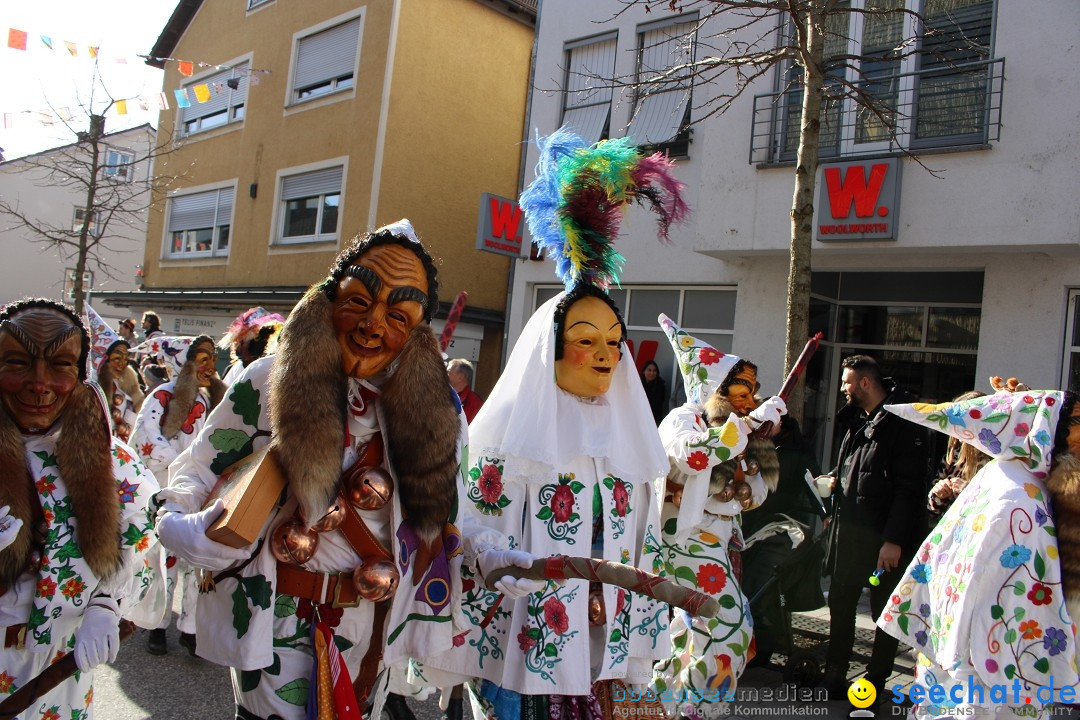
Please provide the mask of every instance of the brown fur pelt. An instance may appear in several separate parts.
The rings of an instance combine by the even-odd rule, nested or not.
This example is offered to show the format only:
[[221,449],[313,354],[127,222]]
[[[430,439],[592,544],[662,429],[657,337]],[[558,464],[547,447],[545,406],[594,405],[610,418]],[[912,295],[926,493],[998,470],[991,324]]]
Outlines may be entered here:
[[424,542],[429,541],[441,533],[450,515],[456,495],[457,451],[460,422],[437,339],[429,325],[422,325],[413,330],[398,359],[398,367],[383,388],[382,401],[387,425],[389,456],[397,477],[399,497],[408,522]]
[[[758,462],[761,478],[770,492],[776,491],[779,479],[779,462],[775,447],[770,439],[751,435],[741,457]],[[710,427],[718,427],[724,425],[734,410],[729,401],[718,392],[714,392],[707,401],[705,407],[706,420]],[[710,479],[710,495],[721,491],[735,476],[737,458],[719,464],[713,467]]]
[[26,462],[21,432],[5,410],[0,410],[0,471],[4,480],[0,484],[0,506],[9,506],[11,516],[20,520],[23,524],[11,545],[0,551],[0,586],[11,587],[20,574],[27,569],[33,544],[31,534],[34,514],[32,504],[38,502],[34,484]]
[[116,378],[116,383],[131,399],[133,403],[136,414],[140,409],[145,396],[139,384],[139,376],[135,369],[128,363],[120,377]]
[[319,288],[312,288],[290,314],[284,326],[271,373],[271,386],[268,398],[273,436],[272,442],[292,493],[298,499],[303,517],[312,525],[325,514],[335,495],[342,467],[348,386],[342,367],[341,351],[334,328],[331,303]]
[[[177,436],[195,404],[200,389],[198,383],[196,365],[192,362],[186,362],[182,367],[174,386],[173,397],[170,401],[161,424],[162,435],[170,440]],[[209,391],[210,399],[208,411],[212,411],[224,396],[227,386],[215,375],[211,380]]]
[[1056,527],[1062,574],[1062,581],[1067,607],[1075,623],[1080,616],[1080,460],[1070,452],[1055,457],[1047,482],[1047,487],[1052,499],[1053,514]]

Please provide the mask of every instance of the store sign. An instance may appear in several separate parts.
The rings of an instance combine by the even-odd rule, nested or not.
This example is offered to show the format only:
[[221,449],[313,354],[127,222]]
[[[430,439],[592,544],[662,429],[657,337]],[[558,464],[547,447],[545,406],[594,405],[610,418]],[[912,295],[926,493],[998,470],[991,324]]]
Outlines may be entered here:
[[162,322],[162,330],[171,335],[190,336],[207,335],[217,340],[227,331],[234,318],[233,316],[186,315],[171,315],[166,312],[160,314]]
[[524,215],[519,205],[514,201],[484,192],[481,198],[480,210],[477,229],[476,249],[512,257],[520,257],[523,246],[528,248],[530,244]]
[[897,240],[897,214],[900,199],[899,162],[897,158],[823,164],[818,182],[817,202],[815,209],[815,239],[822,242],[874,240]]

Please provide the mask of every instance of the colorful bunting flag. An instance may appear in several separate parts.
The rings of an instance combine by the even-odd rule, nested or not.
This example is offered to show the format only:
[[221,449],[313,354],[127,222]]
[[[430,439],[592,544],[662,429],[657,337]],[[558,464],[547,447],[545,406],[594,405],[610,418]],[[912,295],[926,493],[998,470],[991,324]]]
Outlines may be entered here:
[[192,106],[188,97],[186,88],[179,88],[174,90],[174,94],[179,108],[187,108]]
[[54,118],[52,114],[47,110],[38,110],[38,119],[40,124],[47,127],[51,127],[54,123]]
[[53,45],[51,37],[45,35],[41,35],[40,38],[43,45],[49,50],[53,50]]
[[193,65],[194,65],[192,61],[182,61],[178,62],[180,74],[185,77],[189,77],[193,75]]
[[72,118],[69,107],[64,106],[59,108],[58,108],[57,112],[59,116],[63,121],[67,122],[71,120]]
[[96,59],[99,51],[99,47],[95,46],[88,46],[89,57],[92,59]]
[[127,115],[127,101],[123,99],[115,100],[116,111],[118,115]]
[[71,56],[77,57],[78,51],[76,44],[72,42],[68,41],[63,41],[66,47]]
[[13,126],[13,118],[12,113],[3,113],[3,127],[6,129],[11,129]]
[[194,92],[197,102],[201,104],[209,101],[211,97],[210,87],[206,84],[198,84],[193,87]]
[[13,49],[25,51],[27,43],[27,32],[13,28],[9,28],[8,35],[8,47]]
[[167,93],[161,92],[158,97],[159,110],[166,111],[170,109],[170,105],[168,101]]

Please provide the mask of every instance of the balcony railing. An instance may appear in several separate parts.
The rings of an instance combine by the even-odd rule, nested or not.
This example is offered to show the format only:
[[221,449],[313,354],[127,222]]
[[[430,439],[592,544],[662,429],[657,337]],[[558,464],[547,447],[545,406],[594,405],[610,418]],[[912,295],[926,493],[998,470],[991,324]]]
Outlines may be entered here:
[[[919,72],[859,78],[861,91],[877,98],[876,111],[858,104],[850,98],[823,101],[819,157],[839,157],[985,145],[1000,138],[1004,75],[1004,58],[937,67]],[[750,164],[768,164],[794,161],[798,147],[802,93],[800,85],[785,92],[758,95],[754,97],[752,132],[749,157]]]

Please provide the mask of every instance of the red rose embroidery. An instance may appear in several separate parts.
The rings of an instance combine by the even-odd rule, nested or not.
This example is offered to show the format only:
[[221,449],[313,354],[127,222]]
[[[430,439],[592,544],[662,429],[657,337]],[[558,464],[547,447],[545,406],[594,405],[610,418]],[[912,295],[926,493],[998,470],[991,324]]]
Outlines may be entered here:
[[557,635],[561,635],[567,632],[569,628],[569,620],[564,603],[553,597],[547,600],[543,605],[543,609],[545,621],[548,627],[552,629]]
[[550,507],[553,512],[555,521],[558,522],[567,522],[570,518],[573,512],[575,499],[572,489],[567,485],[559,485],[555,490],[550,502]]
[[497,466],[493,464],[488,464],[483,467],[478,483],[478,487],[482,498],[485,503],[492,504],[498,503],[503,491],[503,486],[501,480],[501,474]]
[[629,509],[629,495],[625,483],[621,480],[615,480],[612,490],[613,499],[617,516],[621,517],[625,517]]
[[537,642],[535,638],[529,633],[530,629],[528,625],[524,625],[517,636],[519,647],[523,652],[527,652],[536,646]]

